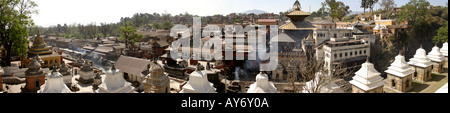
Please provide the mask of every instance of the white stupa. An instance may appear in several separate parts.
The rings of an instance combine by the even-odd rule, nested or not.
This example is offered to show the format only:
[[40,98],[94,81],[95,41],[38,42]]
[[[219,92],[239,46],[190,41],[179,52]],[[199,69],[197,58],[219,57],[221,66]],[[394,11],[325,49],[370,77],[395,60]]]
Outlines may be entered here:
[[132,88],[131,83],[127,82],[123,77],[123,73],[119,71],[121,70],[116,69],[114,65],[113,66],[110,70],[109,69],[106,73],[106,76],[104,81],[97,87],[99,87],[98,90],[95,91],[98,93],[133,93],[135,92],[133,86]]
[[448,42],[446,42],[442,45],[444,46],[440,49],[440,53],[441,52],[443,56],[448,57]]
[[413,71],[412,68],[405,60],[405,57],[401,55],[399,55],[395,57],[395,61],[394,61],[389,68],[388,66],[388,70],[385,71],[386,73],[394,75],[398,77],[405,77],[414,73],[414,69]]
[[372,29],[375,30],[381,30],[381,28],[380,24],[376,24],[376,26]]
[[373,64],[368,61],[365,63],[363,63],[361,69],[354,74],[356,75],[352,78],[354,79],[350,81],[350,85],[351,84],[366,92],[379,88],[381,88],[381,92],[376,91],[372,93],[382,93],[382,89],[385,84],[386,84],[382,77],[380,75],[382,74],[375,69]]
[[200,64],[198,64],[197,67],[197,69],[189,75],[189,80],[186,85],[183,86],[181,91],[178,93],[216,93],[215,90],[216,90],[213,86],[213,84],[208,81],[207,76],[201,69]]
[[416,66],[424,68],[428,67],[433,65],[433,64],[426,54],[426,52],[422,47],[417,50],[416,49],[416,53],[413,58],[410,59],[410,62],[407,63],[414,66]]
[[440,49],[440,51],[445,58],[445,66],[449,67],[448,66],[448,42],[446,42],[442,45],[444,46]]
[[262,72],[259,72],[261,73],[256,76],[256,82],[250,85],[249,89],[248,89],[247,93],[275,93],[277,92],[277,88],[273,85],[275,84],[269,82],[269,78],[268,78],[267,74],[266,74]]
[[441,62],[445,60],[445,58],[440,51],[440,48],[436,46],[434,47],[433,47],[432,51],[428,54],[428,58],[432,60],[434,62]]
[[38,93],[72,93],[70,89],[68,88],[64,82],[64,79],[62,74],[55,69],[51,75],[47,77],[47,82],[43,85],[41,86],[41,90],[38,91]]
[[[325,72],[317,72],[315,75],[315,76],[314,80],[309,81],[305,83],[306,85],[307,86],[303,86],[303,93],[345,93],[339,88],[341,87],[331,81],[331,76]],[[315,91],[317,92],[312,92]],[[316,89],[318,90],[315,90]]]

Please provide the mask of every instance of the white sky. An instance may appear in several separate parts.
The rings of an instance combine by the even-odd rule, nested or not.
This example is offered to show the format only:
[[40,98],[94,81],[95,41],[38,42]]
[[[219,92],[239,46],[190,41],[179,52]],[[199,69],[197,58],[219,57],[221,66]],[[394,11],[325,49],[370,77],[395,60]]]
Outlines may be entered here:
[[[120,17],[130,17],[136,13],[162,13],[166,12],[175,15],[186,12],[196,15],[202,16],[218,14],[222,14],[224,15],[235,12],[242,12],[253,9],[257,9],[277,13],[291,9],[295,0],[34,0],[38,5],[39,14],[32,16],[36,25],[47,27],[47,26],[67,23],[68,24],[78,23],[85,24],[96,22],[98,24],[102,22],[113,23],[120,21]],[[303,6],[302,10],[309,12],[310,5],[313,12],[321,7],[320,3],[325,0],[299,0]],[[363,11],[359,6],[359,0],[339,0],[350,6],[352,11]],[[447,0],[427,0],[433,5],[446,5]],[[407,3],[410,0],[395,0],[399,6]]]

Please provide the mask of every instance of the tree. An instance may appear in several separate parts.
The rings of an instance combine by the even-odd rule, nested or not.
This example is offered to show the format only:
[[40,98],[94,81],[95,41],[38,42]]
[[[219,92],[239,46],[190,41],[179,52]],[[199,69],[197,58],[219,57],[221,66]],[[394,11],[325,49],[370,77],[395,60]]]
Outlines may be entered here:
[[427,17],[431,17],[430,12],[429,14],[428,6],[430,6],[430,3],[425,0],[410,0],[410,2],[409,2],[403,6],[402,5],[402,10],[399,14],[399,21],[402,22],[408,22],[408,27],[410,34],[415,33],[413,34],[420,33],[425,33],[428,31],[429,25],[427,21],[426,20]]
[[385,11],[389,11],[395,8],[396,6],[395,2],[393,1],[395,0],[382,0],[379,4],[382,10],[383,9]]
[[79,24],[77,25],[78,31],[78,32],[81,36],[81,39],[87,39],[88,34],[87,29],[87,27],[81,24]]
[[378,3],[379,0],[367,0],[367,4],[368,8],[372,9],[371,10],[371,14],[373,11],[373,9],[376,3]]
[[110,33],[112,29],[110,24],[102,23],[100,23],[100,25],[99,29],[101,33],[102,33],[104,37],[107,37],[109,33]]
[[[325,64],[323,60],[316,59],[314,54],[310,54],[311,58],[312,59],[303,61],[297,62],[290,61],[291,65],[296,65],[296,67],[290,69],[297,69],[296,72],[298,72],[302,76],[298,77],[297,78],[297,74],[289,74],[288,79],[289,83],[293,88],[294,92],[298,92],[298,88],[295,87],[295,82],[301,81],[302,82],[308,82],[315,83],[314,85],[310,85],[310,87],[303,87],[303,92],[310,93],[322,93],[321,91],[327,86],[331,83],[332,83],[338,80],[347,77],[351,73],[354,71],[350,69],[347,69],[345,65],[341,63],[333,65],[333,70],[330,74],[328,71],[325,67]],[[287,73],[291,73],[293,72],[289,72]]]
[[438,33],[434,36],[433,41],[436,43],[440,43],[447,42],[448,40],[448,22],[447,22],[443,25],[445,26],[443,26],[436,31]]
[[361,6],[360,7],[364,9],[364,13],[366,13],[366,9],[369,8],[368,5],[368,0],[361,0]]
[[6,57],[2,58],[3,63],[0,65],[7,66],[11,66],[11,57],[14,55],[21,56],[23,57],[27,55],[26,50],[27,52],[27,44],[28,40],[27,40],[29,29],[34,25],[31,15],[38,12],[34,9],[38,6],[35,2],[28,0],[0,0],[0,36],[1,42],[6,51]]
[[328,13],[329,11],[330,15],[333,19],[334,22],[335,19],[339,19],[339,21],[341,21],[343,17],[344,17],[350,13],[351,12],[350,7],[345,5],[343,2],[334,0],[326,0],[325,3],[328,6],[327,11]]
[[134,26],[123,26],[121,27],[120,28],[120,29],[122,33],[121,39],[119,39],[125,41],[125,45],[127,49],[128,48],[130,43],[132,46],[136,41],[140,40],[143,36],[142,34],[137,34],[136,32],[137,30],[132,27]]

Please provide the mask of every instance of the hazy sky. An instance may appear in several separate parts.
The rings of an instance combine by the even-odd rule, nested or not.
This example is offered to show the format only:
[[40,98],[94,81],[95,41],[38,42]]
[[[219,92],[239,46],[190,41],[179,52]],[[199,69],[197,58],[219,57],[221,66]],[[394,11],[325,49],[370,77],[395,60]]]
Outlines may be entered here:
[[[112,23],[119,22],[121,17],[130,17],[135,13],[162,13],[166,12],[175,15],[187,12],[191,14],[202,16],[218,14],[222,14],[224,15],[235,12],[240,13],[248,10],[257,9],[277,13],[288,10],[292,7],[295,0],[34,0],[38,5],[39,14],[33,16],[36,25],[43,26],[47,26],[66,23],[69,24],[77,23],[86,24],[94,22],[98,24],[101,22]],[[312,11],[318,10],[321,6],[321,2],[326,0],[299,0],[302,6],[302,10],[309,12],[311,7]],[[352,11],[362,11],[363,9],[359,8],[360,4],[360,0],[337,0],[341,1],[350,6]],[[433,5],[446,5],[447,0],[427,0]],[[410,0],[395,0],[398,7],[405,4]],[[375,10],[379,8],[378,3],[375,8]]]

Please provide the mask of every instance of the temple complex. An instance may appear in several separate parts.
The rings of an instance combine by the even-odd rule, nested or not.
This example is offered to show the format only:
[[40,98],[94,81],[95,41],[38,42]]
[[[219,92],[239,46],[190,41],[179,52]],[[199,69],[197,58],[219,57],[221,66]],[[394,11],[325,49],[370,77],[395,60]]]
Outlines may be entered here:
[[123,77],[123,73],[120,70],[116,69],[114,65],[113,66],[110,70],[109,69],[106,73],[106,77],[104,81],[98,86],[98,90],[95,91],[98,93],[131,93],[135,92],[133,86],[132,88],[131,83],[127,82]]
[[305,83],[306,85],[307,86],[303,86],[303,88],[302,92],[305,93],[344,93],[338,85],[332,81],[331,77],[332,76],[325,72],[318,72],[315,74],[315,78],[312,79],[314,80],[311,80]]
[[79,77],[78,81],[82,83],[87,84],[93,83],[94,79],[94,71],[91,66],[91,64],[87,61],[83,61],[85,62],[83,66],[80,70],[79,73],[80,77]]
[[433,67],[432,72],[436,73],[440,73],[444,72],[444,68],[443,67],[445,62],[445,58],[440,51],[440,48],[436,46],[434,47],[433,47],[432,51],[428,54],[428,58],[433,62]]
[[426,52],[422,47],[417,50],[415,56],[414,54],[414,58],[411,58],[409,63],[408,61],[408,65],[409,64],[412,66],[415,71],[413,77],[414,80],[417,80],[423,82],[430,80],[433,77],[431,76],[432,66],[433,64],[430,59],[429,60],[426,54]]
[[387,77],[386,81],[387,83],[384,88],[386,89],[384,90],[389,90],[393,92],[400,93],[405,92],[411,89],[412,89],[412,77],[414,72],[415,72],[411,66],[409,66],[405,60],[405,57],[400,54],[399,55],[395,57],[395,60],[388,69],[388,70],[384,71],[387,73]]
[[27,92],[35,93],[39,90],[41,85],[45,84],[45,75],[43,71],[43,69],[41,69],[41,64],[39,61],[38,63],[39,57],[35,56],[35,58],[33,58],[28,66],[28,69],[25,73],[26,79],[26,84],[24,88],[22,88],[22,92],[29,93]]
[[248,88],[247,93],[275,93],[277,92],[277,88],[273,85],[275,84],[269,82],[269,78],[268,78],[267,74],[266,74],[262,72],[260,72],[256,77],[256,82],[250,85],[249,90]]
[[215,90],[217,90],[213,87],[213,83],[210,83],[208,80],[207,76],[201,69],[201,64],[198,64],[196,70],[189,75],[189,81],[183,86],[181,91],[178,93],[216,93]]
[[440,49],[440,51],[445,58],[445,61],[444,66],[447,66],[448,68],[448,42],[446,42],[442,45],[444,46]]
[[37,56],[41,56],[40,57],[43,62],[41,64],[42,67],[45,68],[49,68],[55,65],[56,63],[58,67],[59,67],[62,61],[62,56],[58,53],[54,51],[51,50],[52,47],[51,46],[47,46],[47,44],[44,40],[44,38],[40,36],[40,32],[38,30],[38,33],[27,53],[28,53],[28,57],[26,58],[21,58],[21,65],[26,68],[27,68],[30,63],[31,59]]
[[155,62],[155,64],[149,68],[149,73],[145,78],[144,85],[144,92],[147,93],[170,93],[170,80],[167,73],[164,72],[164,67],[163,67]]
[[56,70],[56,67],[55,67],[52,74],[51,75],[47,77],[47,82],[43,85],[41,86],[41,90],[38,91],[38,93],[71,93],[71,91],[66,85],[64,82],[64,78],[62,74]]
[[352,83],[352,93],[383,93],[383,86],[386,84],[382,77],[380,75],[382,74],[375,69],[374,65],[367,60],[366,63],[363,63],[361,69],[354,74],[356,74],[350,82],[351,85]]

